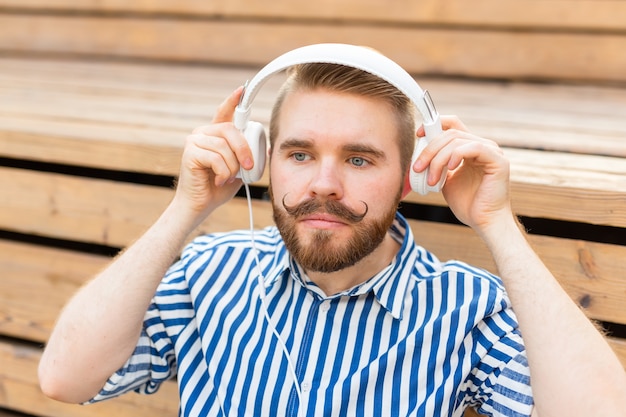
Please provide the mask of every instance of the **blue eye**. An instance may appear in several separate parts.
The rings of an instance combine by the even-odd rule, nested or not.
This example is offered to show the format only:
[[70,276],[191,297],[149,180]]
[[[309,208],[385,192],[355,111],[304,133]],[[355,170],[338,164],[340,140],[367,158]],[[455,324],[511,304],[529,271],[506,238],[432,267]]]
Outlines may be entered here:
[[352,164],[353,165],[357,167],[362,167],[366,165],[367,163],[367,162],[364,158],[358,157],[353,157],[349,159]]
[[297,153],[293,153],[292,156],[296,161],[301,162],[305,161],[307,159],[307,155],[305,153],[301,152],[295,152]]

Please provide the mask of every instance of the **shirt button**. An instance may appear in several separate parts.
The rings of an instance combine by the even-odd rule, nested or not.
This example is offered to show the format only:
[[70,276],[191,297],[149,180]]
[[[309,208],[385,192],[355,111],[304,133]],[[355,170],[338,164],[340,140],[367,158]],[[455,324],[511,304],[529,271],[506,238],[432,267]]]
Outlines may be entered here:
[[308,393],[311,389],[311,384],[308,382],[303,382],[301,386],[301,391],[304,393]]
[[320,306],[320,311],[323,313],[325,313],[329,311],[330,309],[330,302],[328,301],[324,301]]

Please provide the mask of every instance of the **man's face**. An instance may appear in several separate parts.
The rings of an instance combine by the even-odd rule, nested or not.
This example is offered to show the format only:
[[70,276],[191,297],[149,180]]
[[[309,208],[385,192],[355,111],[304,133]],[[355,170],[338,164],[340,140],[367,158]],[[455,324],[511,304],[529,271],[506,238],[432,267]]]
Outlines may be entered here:
[[382,101],[350,94],[316,90],[292,93],[286,97],[280,113],[278,134],[271,152],[270,174],[271,180],[270,190],[274,209],[274,218],[289,251],[305,270],[325,273],[337,271],[353,265],[371,253],[383,240],[393,220],[401,196],[403,175],[400,168],[400,153],[397,141],[396,119],[390,106]]

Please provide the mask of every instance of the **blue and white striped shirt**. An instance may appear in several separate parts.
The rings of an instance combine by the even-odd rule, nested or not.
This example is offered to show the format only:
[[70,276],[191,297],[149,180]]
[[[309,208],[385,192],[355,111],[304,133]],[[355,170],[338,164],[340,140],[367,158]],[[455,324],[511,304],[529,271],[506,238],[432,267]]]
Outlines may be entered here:
[[486,272],[457,261],[442,263],[432,254],[415,244],[409,225],[399,213],[389,233],[403,245],[392,264],[360,285],[341,294],[326,296],[302,271],[288,253],[275,226],[254,233],[267,294],[266,299],[271,319],[288,349],[302,393],[300,404],[284,353],[265,320],[259,295],[258,272],[248,231],[202,236],[193,241],[163,280],[146,315],[144,329],[134,354],[92,401],[102,400],[132,390],[148,394],[157,390],[160,383],[176,375],[178,379],[181,416],[297,416],[299,408],[303,416],[461,416],[468,405],[492,416],[530,416],[533,401],[525,352],[514,315],[500,279]]

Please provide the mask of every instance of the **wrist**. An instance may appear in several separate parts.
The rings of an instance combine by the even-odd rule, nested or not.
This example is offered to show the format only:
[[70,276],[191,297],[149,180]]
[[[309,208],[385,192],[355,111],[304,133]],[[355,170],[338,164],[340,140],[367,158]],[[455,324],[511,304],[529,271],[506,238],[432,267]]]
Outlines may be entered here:
[[525,233],[525,229],[518,219],[512,212],[508,211],[497,214],[491,217],[491,222],[475,229],[477,233],[492,252],[493,252],[505,245],[510,244],[512,239],[521,239],[526,241]]
[[203,212],[194,209],[178,199],[174,198],[166,208],[157,221],[155,225],[166,232],[170,236],[174,239],[184,241],[200,224],[210,212],[208,209]]

